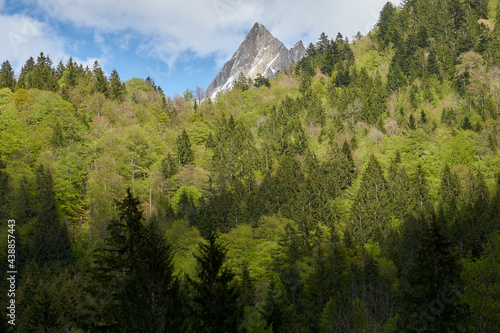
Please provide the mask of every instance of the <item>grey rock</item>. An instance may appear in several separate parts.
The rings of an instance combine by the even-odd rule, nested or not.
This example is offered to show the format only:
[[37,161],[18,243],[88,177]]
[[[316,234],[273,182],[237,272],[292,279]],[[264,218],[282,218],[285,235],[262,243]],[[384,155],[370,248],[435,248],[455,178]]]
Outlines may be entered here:
[[306,51],[302,41],[298,42],[289,50],[260,23],[255,23],[254,25],[230,60],[226,63],[207,88],[207,96],[214,98],[218,92],[224,92],[232,89],[241,71],[247,77],[254,79],[259,73],[263,76],[269,78],[274,78],[278,72],[290,67],[291,64],[298,61],[305,55]]

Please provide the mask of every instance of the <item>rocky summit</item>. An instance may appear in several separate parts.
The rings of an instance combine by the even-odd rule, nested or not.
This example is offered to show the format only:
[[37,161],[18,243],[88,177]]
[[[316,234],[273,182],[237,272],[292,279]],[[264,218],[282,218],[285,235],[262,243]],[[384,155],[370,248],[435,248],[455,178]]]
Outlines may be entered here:
[[284,44],[276,38],[267,30],[265,26],[256,22],[230,60],[226,63],[207,88],[207,96],[214,98],[218,92],[222,92],[230,90],[234,85],[240,73],[242,73],[247,77],[254,78],[260,73],[263,77],[272,78],[276,76],[277,72],[289,67],[294,61],[296,62],[304,56],[306,51],[302,41],[297,42],[290,50],[286,48]]

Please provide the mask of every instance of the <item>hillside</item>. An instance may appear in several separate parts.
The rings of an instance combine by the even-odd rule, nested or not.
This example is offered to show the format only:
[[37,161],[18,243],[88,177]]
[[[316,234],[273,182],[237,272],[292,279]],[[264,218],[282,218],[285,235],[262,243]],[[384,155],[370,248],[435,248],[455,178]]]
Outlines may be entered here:
[[[16,236],[17,299],[16,332],[40,331],[197,332],[494,332],[499,330],[500,250],[500,23],[499,1],[410,0],[397,7],[386,3],[374,30],[351,41],[339,34],[333,39],[323,33],[294,67],[288,68],[269,81],[240,78],[233,89],[213,99],[201,100],[188,91],[181,97],[167,97],[151,78],[122,81],[115,70],[107,78],[97,61],[91,70],[70,60],[55,66],[46,54],[27,61],[20,73],[14,73],[6,58],[0,71],[0,247],[6,249],[9,233]],[[5,250],[0,256],[5,273],[11,258]],[[7,332],[9,317],[1,316],[0,325]],[[16,220],[15,231],[7,226],[10,219]],[[9,300],[2,297],[0,304],[6,310]],[[0,287],[8,290],[8,281],[3,279]]]

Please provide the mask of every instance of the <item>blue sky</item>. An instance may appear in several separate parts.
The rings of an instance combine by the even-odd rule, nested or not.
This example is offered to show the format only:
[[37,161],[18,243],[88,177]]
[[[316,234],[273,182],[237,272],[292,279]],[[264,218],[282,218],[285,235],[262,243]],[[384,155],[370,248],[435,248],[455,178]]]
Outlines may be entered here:
[[376,24],[379,12],[387,0],[353,0],[349,1],[295,0],[193,0],[189,1],[155,0],[0,0],[0,62],[9,60],[17,72],[30,56],[36,57],[41,51],[50,56],[56,65],[61,59],[65,63],[70,56],[78,62],[91,65],[97,59],[108,74],[115,68],[123,81],[135,77],[145,78],[149,76],[170,96],[198,86],[206,88],[227,60],[229,60],[255,22],[263,24],[289,48],[301,39],[306,46],[311,42],[315,42],[322,31],[333,38],[339,32],[350,38],[359,30],[365,35]]

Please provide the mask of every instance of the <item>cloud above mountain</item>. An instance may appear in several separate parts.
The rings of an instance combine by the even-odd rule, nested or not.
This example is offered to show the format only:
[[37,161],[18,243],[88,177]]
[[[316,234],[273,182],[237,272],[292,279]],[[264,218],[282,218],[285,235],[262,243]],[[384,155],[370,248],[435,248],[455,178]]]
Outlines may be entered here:
[[[102,52],[113,52],[114,47],[129,47],[133,44],[137,53],[143,56],[156,58],[171,66],[180,58],[186,56],[187,52],[196,57],[215,56],[221,64],[230,57],[255,21],[261,22],[289,48],[299,39],[303,39],[306,43],[315,41],[322,31],[334,37],[339,31],[349,37],[359,30],[363,33],[368,32],[378,20],[378,13],[386,1],[382,0],[325,1],[321,0],[302,1],[294,0],[255,0],[251,1],[235,0],[211,0],[171,1],[145,0],[139,2],[128,0],[22,0],[47,26],[33,20],[33,24],[42,32],[40,42],[47,44],[49,50],[55,49],[58,53],[64,51],[56,49],[57,44],[64,45],[64,41],[53,34],[47,41],[43,39],[48,26],[55,22],[68,24],[76,29],[92,29],[96,36],[101,36]],[[18,18],[14,16],[2,16],[3,26]],[[108,48],[104,47],[105,42],[109,44]],[[13,1],[6,1],[8,6]],[[26,18],[29,13],[25,11]]]

